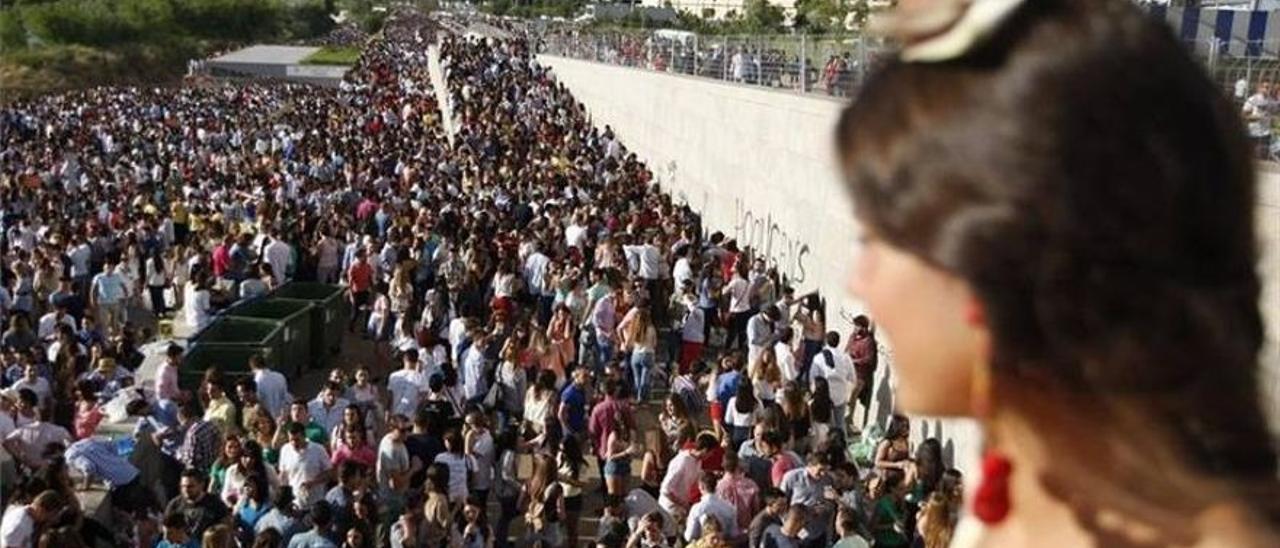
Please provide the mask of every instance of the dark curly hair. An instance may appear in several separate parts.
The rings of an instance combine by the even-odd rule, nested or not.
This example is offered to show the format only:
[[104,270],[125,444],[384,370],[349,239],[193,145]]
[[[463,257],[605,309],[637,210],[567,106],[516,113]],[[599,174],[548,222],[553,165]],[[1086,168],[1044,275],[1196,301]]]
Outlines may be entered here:
[[1219,501],[1245,501],[1279,525],[1276,448],[1260,401],[1258,371],[1264,332],[1259,306],[1254,168],[1239,117],[1166,26],[1123,0],[1038,0],[1025,3],[992,35],[956,59],[930,63],[890,61],[878,68],[841,118],[835,131],[838,154],[862,224],[877,238],[967,282],[984,309],[992,340],[994,405],[1015,410],[1040,425],[1061,476],[1044,479],[1051,493],[1098,490],[1100,500],[1148,519],[1147,506],[1185,518]]

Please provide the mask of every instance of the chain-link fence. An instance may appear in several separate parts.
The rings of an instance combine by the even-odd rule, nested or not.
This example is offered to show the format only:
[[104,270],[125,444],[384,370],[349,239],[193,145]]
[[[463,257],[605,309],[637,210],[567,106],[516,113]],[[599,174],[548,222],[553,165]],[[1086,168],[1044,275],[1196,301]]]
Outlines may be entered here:
[[1227,95],[1242,99],[1241,94],[1250,94],[1259,83],[1280,81],[1280,39],[1261,41],[1223,40],[1216,38],[1208,38],[1189,41],[1185,44],[1194,57],[1202,63],[1207,71]]
[[647,32],[590,32],[584,31],[550,32],[540,36],[540,52],[547,54],[670,73],[683,74],[764,87],[835,96],[848,96],[865,77],[869,69],[887,50],[881,40],[863,37],[788,35],[731,36],[721,35],[699,35],[688,31],[658,30]]

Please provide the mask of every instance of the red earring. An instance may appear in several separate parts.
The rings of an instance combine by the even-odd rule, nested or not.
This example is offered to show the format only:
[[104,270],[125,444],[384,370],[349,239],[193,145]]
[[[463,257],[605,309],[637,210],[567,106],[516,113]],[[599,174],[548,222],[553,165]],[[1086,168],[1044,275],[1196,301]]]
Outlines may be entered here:
[[1012,462],[1002,454],[994,450],[988,449],[984,456],[982,468],[983,476],[974,497],[973,508],[974,513],[984,524],[993,525],[1003,520],[1009,513],[1011,506],[1009,488],[1009,477],[1012,471]]

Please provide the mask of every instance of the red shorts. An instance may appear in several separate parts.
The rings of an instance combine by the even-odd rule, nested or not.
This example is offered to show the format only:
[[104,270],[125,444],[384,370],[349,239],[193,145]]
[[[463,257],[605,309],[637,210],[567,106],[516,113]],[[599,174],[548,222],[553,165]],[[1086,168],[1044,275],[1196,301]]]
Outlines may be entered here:
[[695,362],[701,358],[704,345],[703,343],[682,341],[678,362],[678,372],[681,374],[687,374]]
[[713,424],[723,422],[724,412],[723,404],[717,400],[711,403],[710,408],[710,416]]

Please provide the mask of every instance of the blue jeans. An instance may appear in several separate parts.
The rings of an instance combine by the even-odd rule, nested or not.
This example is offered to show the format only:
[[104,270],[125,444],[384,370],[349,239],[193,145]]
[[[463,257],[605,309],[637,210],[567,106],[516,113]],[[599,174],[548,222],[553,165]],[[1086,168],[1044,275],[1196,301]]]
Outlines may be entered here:
[[603,370],[604,366],[612,360],[615,352],[614,343],[606,337],[596,334],[597,365],[597,370]]
[[649,392],[649,372],[652,368],[654,364],[654,353],[651,349],[644,351],[633,351],[631,355],[631,359],[630,363],[635,385],[635,393],[638,401],[644,401],[648,398]]

